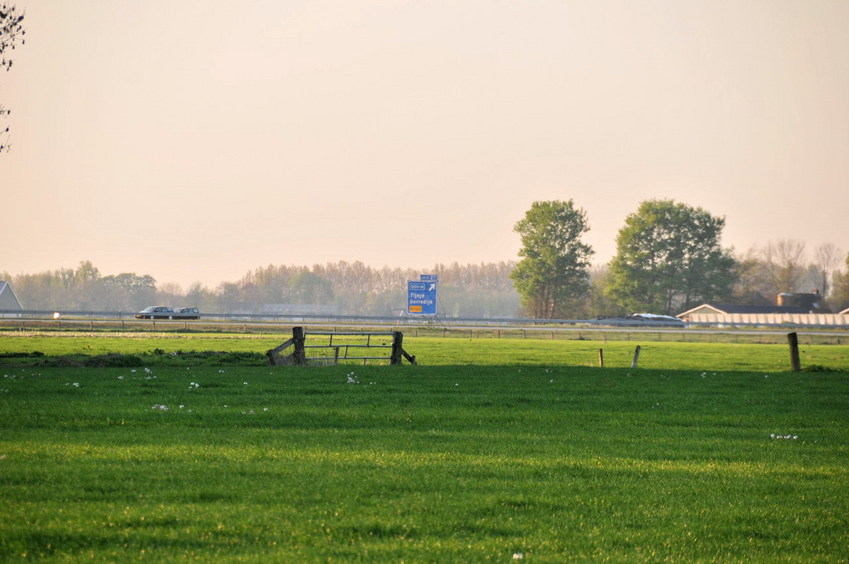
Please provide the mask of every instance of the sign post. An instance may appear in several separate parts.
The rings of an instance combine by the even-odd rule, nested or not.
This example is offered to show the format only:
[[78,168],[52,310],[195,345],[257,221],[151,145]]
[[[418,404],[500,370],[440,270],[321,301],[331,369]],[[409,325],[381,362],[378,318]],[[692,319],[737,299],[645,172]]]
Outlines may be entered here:
[[437,315],[437,284],[438,280],[437,275],[421,275],[420,281],[408,281],[408,292],[407,313],[415,315]]

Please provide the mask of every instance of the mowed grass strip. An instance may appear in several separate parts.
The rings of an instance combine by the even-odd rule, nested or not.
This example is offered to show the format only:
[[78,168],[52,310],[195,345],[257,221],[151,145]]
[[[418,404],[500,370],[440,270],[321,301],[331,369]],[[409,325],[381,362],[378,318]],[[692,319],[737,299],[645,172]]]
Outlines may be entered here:
[[4,375],[0,388],[0,560],[87,561],[380,562],[747,561],[833,562],[848,559],[849,499],[844,483],[849,467],[849,393],[845,373],[751,373],[526,366],[359,367],[288,369],[257,367],[156,367],[144,369],[22,368]]

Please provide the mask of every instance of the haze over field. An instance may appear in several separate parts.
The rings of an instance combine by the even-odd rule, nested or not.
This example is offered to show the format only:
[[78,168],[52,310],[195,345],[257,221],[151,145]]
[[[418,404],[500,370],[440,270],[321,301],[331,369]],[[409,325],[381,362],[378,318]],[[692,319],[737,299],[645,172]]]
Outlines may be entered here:
[[153,275],[159,282],[216,285],[262,265],[361,261],[374,266],[428,267],[436,263],[515,260],[521,243],[512,229],[534,200],[571,199],[587,211],[597,264],[611,259],[623,220],[645,199],[672,198],[727,218],[723,244],[743,250],[783,237],[846,248],[849,181],[849,2],[824,0],[674,1],[392,1],[192,1],[20,0],[14,3],[26,14],[27,43],[13,52],[14,67],[0,76],[0,103],[13,111],[7,120],[12,151],[0,154],[2,203],[0,270],[15,274],[71,267],[89,259],[105,274],[133,272]]

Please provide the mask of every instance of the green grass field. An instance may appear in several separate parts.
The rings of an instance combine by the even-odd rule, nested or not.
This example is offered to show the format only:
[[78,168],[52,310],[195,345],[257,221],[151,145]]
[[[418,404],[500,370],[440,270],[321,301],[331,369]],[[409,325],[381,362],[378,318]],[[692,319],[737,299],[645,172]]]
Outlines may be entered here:
[[[818,371],[788,373],[785,346],[646,344],[638,370],[628,368],[634,343],[605,347],[606,369],[594,368],[599,343],[552,343],[546,341],[409,339],[407,348],[424,362],[418,366],[343,366],[323,368],[271,368],[244,356],[237,364],[170,355],[177,350],[263,351],[281,341],[245,338],[202,340],[100,338],[2,338],[0,353],[43,352],[45,357],[0,357],[0,561],[433,562],[695,561],[712,562],[837,562],[849,560],[849,386],[845,345],[807,350]],[[137,354],[142,366],[107,368],[41,366],[43,360],[78,354]]]
[[[648,332],[645,341],[611,341],[528,339],[405,337],[404,346],[423,365],[431,366],[442,365],[542,365],[599,366],[599,349],[603,350],[605,367],[631,367],[636,345],[641,347],[638,366],[644,368],[738,371],[784,371],[790,368],[788,346],[784,344],[692,342],[657,342],[654,333]],[[147,365],[177,363],[182,359],[173,357],[176,352],[219,351],[256,354],[256,365],[265,365],[264,353],[288,339],[292,334],[275,334],[133,333],[5,332],[0,336],[0,363],[13,363],[14,359],[2,355],[40,352],[51,358],[69,355],[95,356],[111,354],[136,355]],[[800,342],[800,353],[804,369],[849,370],[849,345],[809,344]],[[32,359],[22,359],[21,363],[32,364]],[[197,363],[198,358],[185,359],[190,363]],[[244,365],[246,359],[235,359]]]

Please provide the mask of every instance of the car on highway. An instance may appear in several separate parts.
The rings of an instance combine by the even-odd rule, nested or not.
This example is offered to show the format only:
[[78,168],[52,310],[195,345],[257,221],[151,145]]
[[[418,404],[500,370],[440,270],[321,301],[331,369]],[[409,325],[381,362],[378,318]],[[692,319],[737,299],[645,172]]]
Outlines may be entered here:
[[656,327],[687,327],[687,323],[679,318],[671,316],[648,313],[634,313],[626,316],[614,317],[597,317],[596,323],[616,326]]
[[172,308],[164,306],[150,306],[135,314],[135,319],[171,319],[175,313]]
[[642,322],[647,325],[681,327],[687,324],[679,318],[671,316],[647,313],[634,313],[626,317],[627,319]]
[[173,315],[173,319],[200,319],[200,314],[198,308],[192,307],[183,307],[176,310]]

